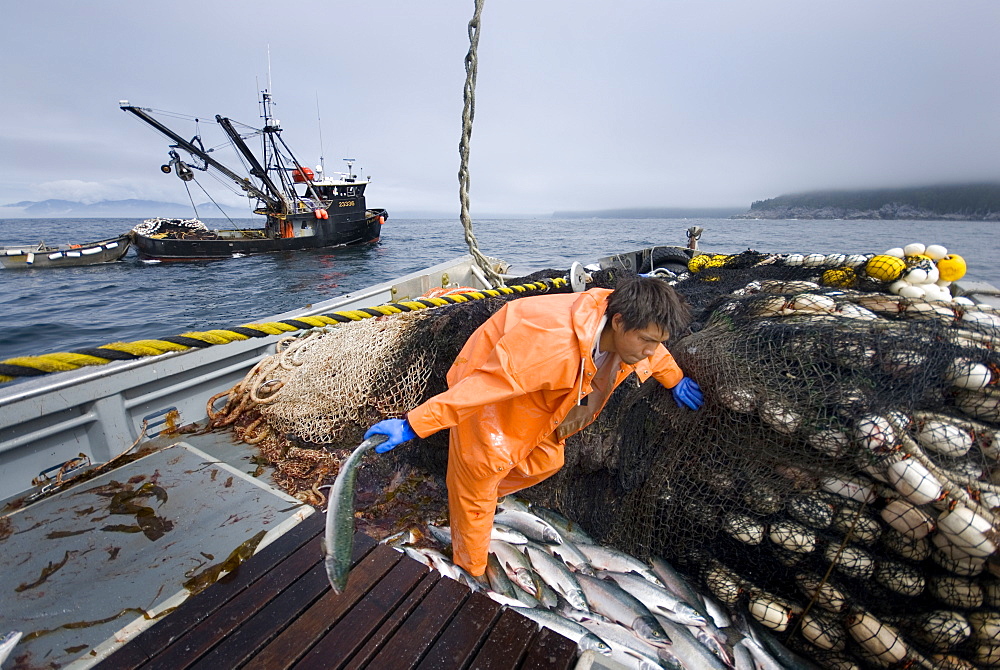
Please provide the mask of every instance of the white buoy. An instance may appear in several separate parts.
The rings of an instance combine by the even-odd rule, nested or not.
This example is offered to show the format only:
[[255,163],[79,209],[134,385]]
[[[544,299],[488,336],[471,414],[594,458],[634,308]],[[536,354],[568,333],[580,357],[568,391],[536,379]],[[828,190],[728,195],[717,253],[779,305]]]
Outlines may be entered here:
[[859,610],[849,615],[847,619],[847,630],[857,643],[876,658],[881,666],[887,667],[905,660],[908,655],[908,647],[895,629],[883,623],[867,612]]
[[731,410],[744,413],[753,411],[756,407],[757,401],[753,392],[745,388],[730,387],[718,390],[717,396],[720,403]]
[[924,298],[926,291],[920,286],[908,283],[904,286],[902,286],[896,293],[902,297],[911,298]]
[[928,245],[923,253],[934,261],[940,260],[941,259],[948,255],[948,251],[944,246],[936,244]]
[[972,446],[973,441],[970,433],[958,426],[940,420],[931,420],[922,425],[916,435],[918,443],[929,450],[947,457],[955,458],[965,455]]
[[869,415],[859,419],[853,430],[852,436],[856,442],[865,448],[872,451],[882,451],[890,449],[895,443],[896,439],[895,431],[889,421],[884,417],[877,415]]
[[926,504],[938,500],[944,492],[944,487],[924,465],[914,459],[910,458],[891,463],[887,471],[887,476],[891,485],[896,489],[899,494],[915,505]]
[[926,248],[924,244],[920,243],[912,243],[907,245],[903,248],[904,256],[914,256],[920,254],[924,254]]
[[765,423],[778,432],[785,434],[791,434],[795,432],[801,423],[802,419],[801,415],[777,400],[769,399],[760,403],[759,414]]
[[889,502],[880,512],[881,518],[892,528],[898,532],[912,539],[921,539],[931,533],[936,527],[934,520],[931,516],[905,499],[896,499]]
[[820,614],[815,611],[808,611],[803,614],[799,629],[799,633],[807,640],[817,647],[833,651],[841,651],[846,647],[845,631],[836,620],[826,615]]
[[994,532],[990,522],[964,505],[959,504],[942,514],[938,519],[938,531],[945,534],[951,542],[971,556],[988,557],[997,551],[997,544],[988,536]]
[[979,311],[967,310],[962,316],[962,320],[983,327],[994,329],[1000,329],[1000,316],[990,313]]
[[796,574],[795,580],[801,592],[818,607],[833,613],[840,613],[846,605],[848,598],[843,592],[828,581],[823,579],[818,576],[807,573]]
[[772,595],[763,592],[759,592],[750,598],[748,605],[749,612],[759,623],[772,630],[779,633],[786,630],[794,612],[793,607],[788,603]]
[[822,489],[826,491],[843,497],[861,502],[873,502],[877,497],[870,481],[864,480],[858,477],[830,477],[821,482]]
[[882,255],[893,256],[902,259],[905,257],[904,249],[900,247],[897,247],[886,250]]
[[834,458],[838,458],[845,454],[850,445],[850,441],[846,433],[840,430],[833,428],[827,428],[819,431],[807,437],[807,442],[814,448]]
[[992,376],[988,367],[984,364],[966,359],[955,359],[947,371],[945,377],[946,381],[957,387],[972,390],[980,390],[986,387],[991,380]]

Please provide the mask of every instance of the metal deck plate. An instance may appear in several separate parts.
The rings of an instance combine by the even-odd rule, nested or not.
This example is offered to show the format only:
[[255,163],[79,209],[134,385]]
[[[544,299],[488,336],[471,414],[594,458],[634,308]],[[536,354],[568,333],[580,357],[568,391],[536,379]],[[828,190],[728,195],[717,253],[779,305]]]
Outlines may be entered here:
[[261,531],[267,531],[257,548],[257,552],[313,512],[313,508],[262,484],[246,473],[218,461],[186,443],[177,443],[0,519],[0,550],[5,568],[0,572],[0,634],[17,629],[25,634],[9,658],[29,667],[88,667],[155,622],[156,615],[176,607],[191,594],[184,582],[220,563]]

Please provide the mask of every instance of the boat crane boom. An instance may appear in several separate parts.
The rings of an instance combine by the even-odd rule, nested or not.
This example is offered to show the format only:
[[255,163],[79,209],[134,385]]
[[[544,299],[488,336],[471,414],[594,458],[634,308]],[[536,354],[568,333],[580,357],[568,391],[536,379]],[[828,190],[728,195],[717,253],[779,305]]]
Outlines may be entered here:
[[[284,211],[285,205],[283,198],[266,193],[261,190],[248,179],[239,175],[212,157],[205,151],[193,143],[187,140],[153,117],[143,109],[132,105],[122,104],[120,109],[133,114],[175,142],[178,147],[197,157],[235,182],[250,195],[268,204],[271,208]],[[280,193],[265,175],[262,181],[275,193]],[[240,139],[240,144],[246,145]]]

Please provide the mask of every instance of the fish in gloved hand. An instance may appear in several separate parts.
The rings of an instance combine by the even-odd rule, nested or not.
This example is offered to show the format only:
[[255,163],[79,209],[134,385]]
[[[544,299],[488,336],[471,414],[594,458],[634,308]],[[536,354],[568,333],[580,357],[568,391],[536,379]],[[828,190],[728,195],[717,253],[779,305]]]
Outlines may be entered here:
[[376,453],[385,453],[393,449],[400,444],[410,441],[418,437],[408,422],[405,418],[403,419],[387,419],[379,422],[372,426],[364,435],[365,441],[376,435],[384,435],[387,439],[375,448]]

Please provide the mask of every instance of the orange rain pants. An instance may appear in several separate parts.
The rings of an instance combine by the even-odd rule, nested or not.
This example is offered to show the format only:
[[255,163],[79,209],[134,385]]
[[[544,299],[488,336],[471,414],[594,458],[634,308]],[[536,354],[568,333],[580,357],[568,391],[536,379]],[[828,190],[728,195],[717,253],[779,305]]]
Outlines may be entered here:
[[553,475],[564,465],[564,445],[552,434],[529,452],[528,456],[508,471],[483,479],[476,478],[464,465],[463,460],[452,451],[456,448],[455,429],[451,429],[447,479],[450,521],[452,532],[453,561],[475,576],[480,576],[485,572],[493,521],[498,498],[527,488]]

